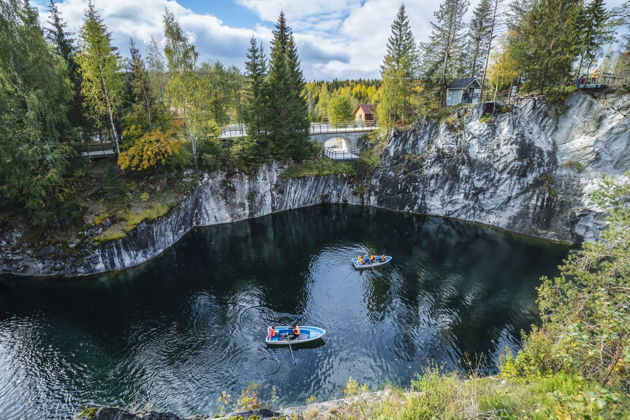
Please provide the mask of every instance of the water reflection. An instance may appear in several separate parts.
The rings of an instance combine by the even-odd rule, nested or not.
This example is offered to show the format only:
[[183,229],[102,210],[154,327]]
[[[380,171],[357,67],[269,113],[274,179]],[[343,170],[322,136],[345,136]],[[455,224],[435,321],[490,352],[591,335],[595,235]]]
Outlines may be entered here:
[[[66,418],[80,403],[91,402],[172,410],[184,416],[211,411],[220,392],[226,390],[234,394],[251,380],[276,387],[285,404],[301,402],[309,395],[325,397],[337,394],[349,376],[378,386],[390,382],[405,384],[423,367],[434,360],[456,370],[464,354],[472,360],[486,354],[483,370],[492,372],[502,348],[518,346],[519,331],[536,321],[535,287],[541,274],[552,274],[567,248],[491,230],[480,226],[448,220],[345,206],[325,206],[308,208],[237,223],[197,229],[154,261],[127,271],[86,279],[0,279],[0,412],[3,418]],[[267,349],[262,342],[266,324],[291,321],[296,314],[302,314],[306,322],[329,330],[324,346],[296,351],[294,362],[288,351]],[[387,270],[357,272],[351,267],[350,258],[362,252],[383,252],[395,256]]]

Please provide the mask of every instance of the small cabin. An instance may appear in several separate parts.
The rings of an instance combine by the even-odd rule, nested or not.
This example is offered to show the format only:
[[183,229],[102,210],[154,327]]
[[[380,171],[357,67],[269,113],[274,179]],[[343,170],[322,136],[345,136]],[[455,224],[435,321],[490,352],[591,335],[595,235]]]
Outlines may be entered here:
[[480,102],[481,85],[477,79],[473,77],[469,78],[456,79],[450,82],[447,87],[446,106],[455,106],[464,103],[475,104]]
[[374,121],[373,110],[373,104],[360,104],[355,108],[354,112],[354,117],[356,122],[361,122]]

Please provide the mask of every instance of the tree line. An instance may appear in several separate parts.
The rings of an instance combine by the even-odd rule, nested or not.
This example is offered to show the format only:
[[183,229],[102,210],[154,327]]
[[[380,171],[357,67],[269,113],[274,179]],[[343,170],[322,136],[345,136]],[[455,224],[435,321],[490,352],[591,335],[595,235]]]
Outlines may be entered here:
[[[41,26],[37,10],[24,0],[0,0],[0,103],[0,207],[16,205],[33,212],[53,202],[64,202],[72,193],[67,180],[85,165],[79,157],[89,144],[104,142],[113,148],[119,169],[151,173],[159,165],[169,165],[174,168],[217,168],[232,164],[245,165],[269,159],[300,159],[311,151],[306,143],[309,127],[307,106],[303,96],[304,83],[294,38],[282,13],[275,28],[269,60],[265,57],[262,45],[252,40],[245,74],[235,67],[227,67],[219,62],[200,62],[197,49],[189,40],[173,13],[166,10],[163,16],[163,45],[153,38],[147,43],[145,57],[132,39],[128,57],[124,59],[113,44],[110,32],[92,1],[86,8],[80,30],[76,35],[69,32],[55,2],[50,1],[48,23]],[[230,141],[220,140],[221,131],[228,123],[246,123],[250,135],[246,138]]]
[[[430,113],[446,105],[446,90],[450,81],[460,78],[473,77],[480,81],[483,89],[497,91],[518,83],[523,90],[544,93],[546,89],[567,86],[578,81],[583,74],[592,74],[603,54],[603,48],[614,40],[614,27],[628,24],[628,3],[618,9],[610,11],[606,9],[603,0],[515,0],[508,4],[501,0],[481,0],[475,8],[469,23],[463,20],[469,6],[469,0],[443,0],[431,21],[432,31],[428,41],[417,43],[411,30],[405,7],[401,6],[393,23],[381,72],[382,85],[377,96],[377,117],[381,126],[410,122],[419,115]],[[626,38],[624,51],[617,57],[615,65],[608,65],[608,69],[614,71],[621,84],[629,85],[630,71],[627,58],[630,51],[630,38]]]

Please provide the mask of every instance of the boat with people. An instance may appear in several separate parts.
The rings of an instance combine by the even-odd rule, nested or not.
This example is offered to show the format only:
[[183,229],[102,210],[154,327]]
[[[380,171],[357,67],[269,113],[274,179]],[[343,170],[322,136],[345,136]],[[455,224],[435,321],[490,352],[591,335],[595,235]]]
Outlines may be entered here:
[[326,332],[324,329],[312,326],[307,326],[292,325],[288,326],[269,326],[267,330],[267,334],[265,341],[267,345],[276,346],[293,346],[313,342],[322,339]]
[[374,254],[368,256],[360,255],[356,258],[352,258],[352,262],[355,268],[360,270],[361,269],[373,268],[381,266],[388,263],[392,260],[392,256],[382,255],[378,256]]

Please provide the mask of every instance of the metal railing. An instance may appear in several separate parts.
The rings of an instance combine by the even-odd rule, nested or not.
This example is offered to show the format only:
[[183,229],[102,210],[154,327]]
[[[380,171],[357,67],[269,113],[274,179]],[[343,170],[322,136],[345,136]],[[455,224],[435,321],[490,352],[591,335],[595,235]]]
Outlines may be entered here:
[[370,131],[376,129],[377,127],[376,121],[371,120],[369,121],[346,121],[334,123],[323,122],[321,123],[311,123],[310,130],[310,134],[332,134],[350,132],[357,132]]
[[[377,127],[376,121],[347,121],[334,123],[311,123],[309,130],[309,135],[346,133],[355,132],[363,132],[375,130]],[[225,127],[219,137],[223,139],[233,138],[246,136],[246,127],[243,125],[230,125]]]

